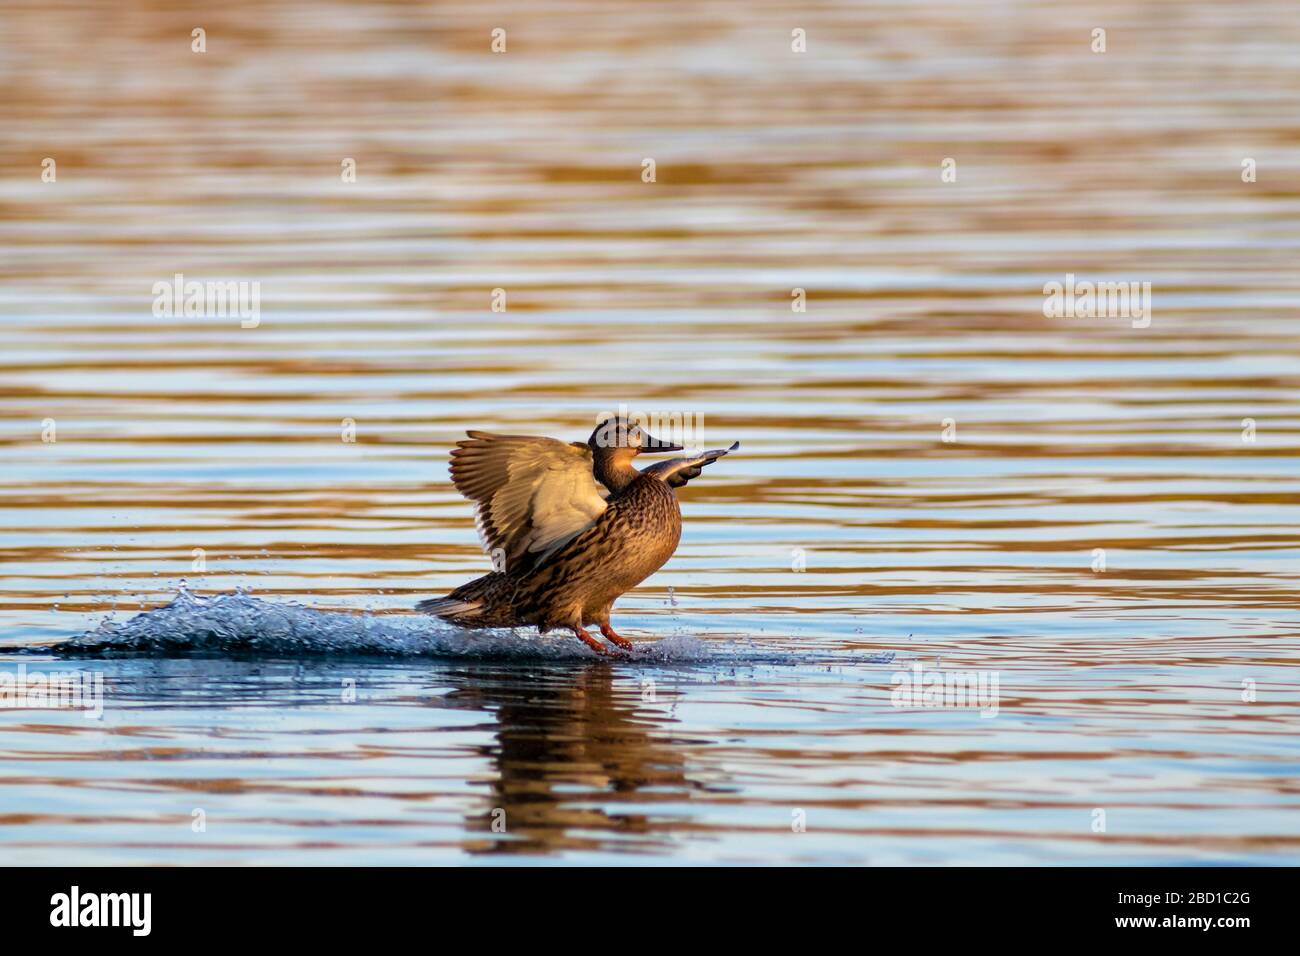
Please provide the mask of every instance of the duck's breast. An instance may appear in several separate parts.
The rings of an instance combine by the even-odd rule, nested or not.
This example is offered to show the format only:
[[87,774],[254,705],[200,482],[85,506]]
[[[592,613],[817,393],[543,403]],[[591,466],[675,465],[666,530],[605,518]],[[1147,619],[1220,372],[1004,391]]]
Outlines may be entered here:
[[585,622],[659,569],[672,556],[680,539],[681,517],[675,493],[663,481],[651,476],[641,476],[614,498],[595,524],[564,546],[554,557],[528,575],[520,585],[518,608],[524,621],[553,620],[561,624],[573,616],[582,616]]
[[635,480],[624,493],[615,498],[598,524],[605,525],[609,564],[609,576],[625,584],[624,589],[633,587],[664,565],[677,549],[681,532],[681,513],[675,493],[666,483],[657,478],[643,475]]

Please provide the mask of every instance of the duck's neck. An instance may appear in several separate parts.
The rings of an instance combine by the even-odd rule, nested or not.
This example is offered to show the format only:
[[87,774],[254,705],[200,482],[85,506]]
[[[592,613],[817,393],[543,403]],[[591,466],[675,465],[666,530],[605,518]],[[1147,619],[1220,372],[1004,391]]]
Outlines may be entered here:
[[614,453],[602,453],[603,450],[596,450],[594,457],[593,476],[613,494],[618,494],[636,479],[641,474],[631,463],[632,456]]

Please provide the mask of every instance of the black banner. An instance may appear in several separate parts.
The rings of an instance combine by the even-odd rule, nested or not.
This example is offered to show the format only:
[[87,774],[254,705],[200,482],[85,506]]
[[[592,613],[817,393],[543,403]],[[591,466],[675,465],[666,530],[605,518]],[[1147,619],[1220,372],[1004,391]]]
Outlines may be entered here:
[[908,927],[926,941],[972,941],[1031,931],[1045,939],[1205,940],[1223,946],[1280,935],[1292,920],[1282,912],[1292,897],[1293,869],[729,869],[629,868],[625,869],[476,867],[455,869],[0,869],[6,944],[13,946],[36,935],[50,941],[76,933],[76,940],[240,942],[248,939],[334,944],[349,938],[374,940],[374,933],[485,930],[495,939],[503,932],[555,931],[561,919],[569,932],[582,927],[626,934],[633,920],[678,936],[689,920],[706,939],[724,928],[732,942],[769,929],[773,920],[843,922],[836,932],[862,933],[870,926]]

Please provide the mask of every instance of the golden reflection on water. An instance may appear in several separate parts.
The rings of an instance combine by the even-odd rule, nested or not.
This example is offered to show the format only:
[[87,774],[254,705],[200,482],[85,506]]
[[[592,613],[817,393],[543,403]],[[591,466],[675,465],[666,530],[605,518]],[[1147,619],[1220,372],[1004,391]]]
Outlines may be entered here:
[[[623,809],[624,801],[635,800],[644,804],[689,796],[691,787],[683,754],[672,746],[655,717],[655,708],[644,706],[639,688],[615,685],[610,666],[602,662],[548,679],[548,674],[522,681],[517,674],[485,674],[480,667],[447,675],[458,686],[447,695],[448,705],[489,711],[495,720],[494,740],[482,748],[489,762],[490,814],[475,812],[466,817],[466,830],[486,835],[467,838],[462,845],[468,853],[541,854],[570,850],[597,850],[631,836],[667,849],[667,841],[644,839],[654,828],[650,814]],[[566,797],[566,792],[606,793],[611,806],[581,806]]]
[[[248,862],[276,850],[289,862],[417,862],[520,853],[590,861],[643,852],[697,861],[944,862],[1294,861],[1297,837],[1296,608],[1300,426],[1296,17],[1286,2],[921,5],[748,3],[98,4],[0,2],[0,328],[0,643],[49,642],[168,599],[182,578],[205,593],[247,585],[268,598],[393,614],[484,569],[465,504],[446,484],[445,450],[468,427],[581,437],[599,411],[619,405],[703,414],[708,444],[743,448],[683,492],[686,532],[675,560],[620,605],[634,634],[681,632],[788,649],[894,651],[898,664],[654,671],[355,665],[366,706],[335,707],[319,665],[116,664],[107,679],[130,712],[89,727],[75,714],[15,712],[4,719],[2,837],[27,861]],[[890,674],[915,660],[1002,674],[1000,717],[890,708]],[[1152,323],[1044,317],[1042,288],[1067,276],[1152,282]],[[261,283],[261,323],[152,315],[153,285],[174,276]],[[231,826],[199,847],[186,830],[196,789]],[[1115,821],[1103,844],[1089,827],[1099,805]],[[792,807],[809,809],[809,832],[791,836]],[[508,29],[508,53],[488,51],[494,26]],[[808,31],[808,53],[790,52],[792,28]],[[208,52],[191,53],[190,30],[202,24]],[[1107,28],[1107,52],[1090,51],[1094,27]]]

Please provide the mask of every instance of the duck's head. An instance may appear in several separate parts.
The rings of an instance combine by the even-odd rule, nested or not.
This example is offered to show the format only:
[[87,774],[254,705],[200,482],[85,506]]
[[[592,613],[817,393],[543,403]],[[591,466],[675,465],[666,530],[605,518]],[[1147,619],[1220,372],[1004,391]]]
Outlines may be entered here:
[[596,428],[586,443],[592,452],[595,477],[612,491],[616,491],[638,475],[632,465],[632,459],[642,452],[665,452],[682,450],[682,446],[659,440],[651,435],[633,420],[620,416],[604,419]]
[[604,456],[629,460],[642,452],[665,452],[682,450],[682,446],[659,440],[651,435],[633,420],[620,416],[613,416],[599,423],[586,444],[597,458]]

